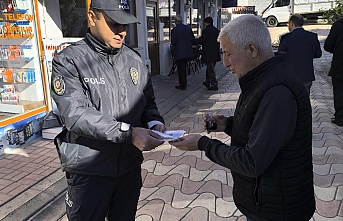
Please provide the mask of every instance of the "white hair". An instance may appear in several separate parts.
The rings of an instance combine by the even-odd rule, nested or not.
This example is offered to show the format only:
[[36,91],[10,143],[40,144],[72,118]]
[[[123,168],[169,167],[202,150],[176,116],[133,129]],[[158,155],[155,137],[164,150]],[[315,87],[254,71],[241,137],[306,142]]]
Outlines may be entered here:
[[218,37],[218,40],[223,39],[221,38],[227,37],[232,44],[236,46],[238,50],[244,50],[248,44],[252,44],[256,45],[263,55],[272,52],[271,37],[266,25],[258,16],[252,15],[241,15],[228,23],[222,28]]

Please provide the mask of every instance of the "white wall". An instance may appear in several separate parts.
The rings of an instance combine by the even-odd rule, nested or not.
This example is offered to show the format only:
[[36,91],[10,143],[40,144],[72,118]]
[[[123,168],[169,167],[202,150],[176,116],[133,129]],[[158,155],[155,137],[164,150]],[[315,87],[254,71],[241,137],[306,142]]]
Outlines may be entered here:
[[170,50],[170,42],[162,42],[164,43],[160,43],[159,51],[160,59],[160,75],[167,76],[172,68],[173,62]]
[[38,8],[40,20],[42,37],[45,38],[63,37],[62,30],[62,29],[59,6],[59,0],[39,0],[39,4]]
[[140,10],[142,9],[146,9],[146,1],[138,0],[136,0],[136,15],[137,19],[142,23],[137,25],[137,34],[138,44],[138,48],[135,48],[140,54],[142,58],[145,63],[149,68],[149,71],[151,71],[151,63],[148,54],[148,46],[147,33],[146,10]]

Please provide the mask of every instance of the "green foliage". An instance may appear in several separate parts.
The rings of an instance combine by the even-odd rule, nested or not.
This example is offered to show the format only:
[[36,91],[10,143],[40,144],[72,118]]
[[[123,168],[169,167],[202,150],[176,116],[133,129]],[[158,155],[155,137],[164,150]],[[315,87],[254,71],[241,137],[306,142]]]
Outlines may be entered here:
[[324,17],[330,22],[328,23],[332,23],[339,19],[343,17],[343,0],[336,0],[336,6],[333,8],[323,12]]

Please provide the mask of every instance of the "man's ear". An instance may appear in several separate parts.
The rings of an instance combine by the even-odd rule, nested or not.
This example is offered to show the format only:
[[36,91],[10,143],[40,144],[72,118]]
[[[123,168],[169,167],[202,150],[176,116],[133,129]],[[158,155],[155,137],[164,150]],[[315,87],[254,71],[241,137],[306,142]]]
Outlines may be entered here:
[[249,44],[248,47],[250,53],[252,58],[253,58],[257,57],[258,53],[258,47],[254,44]]
[[97,19],[95,13],[91,10],[88,11],[88,16],[89,26],[93,26],[94,28],[95,24],[95,20]]
[[295,28],[295,24],[291,21],[289,21],[288,26],[289,30],[291,31]]

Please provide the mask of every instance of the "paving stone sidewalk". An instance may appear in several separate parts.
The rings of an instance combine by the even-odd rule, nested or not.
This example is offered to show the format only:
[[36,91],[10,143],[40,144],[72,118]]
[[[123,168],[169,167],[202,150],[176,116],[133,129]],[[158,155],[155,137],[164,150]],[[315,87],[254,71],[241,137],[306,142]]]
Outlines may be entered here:
[[[145,161],[143,165],[143,177],[144,181],[136,219],[140,221],[150,221],[161,220],[165,221],[180,220],[204,220],[208,221],[233,220],[243,221],[247,219],[238,211],[233,202],[232,195],[233,183],[230,170],[217,165],[208,160],[202,151],[190,152],[184,152],[176,149],[166,144],[152,152],[145,154]],[[317,80],[314,82],[311,93],[311,102],[313,109],[313,156],[315,192],[317,208],[312,220],[319,221],[338,221],[343,219],[343,127],[338,127],[332,124],[330,120],[333,112],[333,106],[332,87],[325,72],[327,67],[327,63],[331,60],[331,55],[324,52],[323,57],[315,62]],[[188,107],[168,125],[174,129],[183,129],[190,133],[201,133],[207,135],[203,130],[201,120],[202,112],[211,111],[224,114],[232,114],[240,91],[237,80],[233,75],[227,74],[221,80],[219,85],[220,91],[213,93],[203,90],[197,91],[203,95],[188,106]],[[216,133],[209,136],[228,143],[231,139],[223,133]]]
[[[200,221],[245,221],[245,217],[238,211],[233,202],[232,193],[233,181],[229,170],[209,161],[201,151],[188,152],[180,151],[165,143],[153,151],[144,153],[144,161],[142,168],[143,185],[136,216],[136,221],[189,221],[193,220]],[[66,186],[63,174],[59,169],[59,162],[57,154],[50,140],[38,139],[23,147],[30,153],[30,158],[11,155],[0,156],[0,220],[9,221],[31,220],[44,221],[67,220],[64,214],[64,193]],[[315,60],[316,80],[313,84],[311,91],[311,98],[313,121],[313,152],[314,178],[316,202],[316,212],[311,220],[318,221],[343,221],[343,127],[338,127],[330,122],[333,111],[333,99],[330,78],[326,76],[327,68],[332,56],[324,51],[322,58]],[[232,115],[240,92],[238,81],[235,76],[230,73],[219,63],[215,68],[220,76],[219,91],[208,91],[201,85],[204,78],[204,67],[199,74],[188,76],[189,85],[186,91],[180,91],[173,88],[177,83],[177,78],[175,74],[169,77],[155,76],[153,78],[158,106],[165,119],[169,129],[183,129],[190,133],[202,133],[207,136],[202,126],[202,112],[211,111],[228,115]],[[320,37],[322,44],[328,33],[330,26],[312,26],[306,27],[316,31]],[[207,135],[225,142],[230,142],[230,137],[223,133],[212,133]],[[270,30],[273,39],[277,39],[280,34],[286,31],[286,27],[280,27]],[[48,212],[38,213],[43,210]]]

